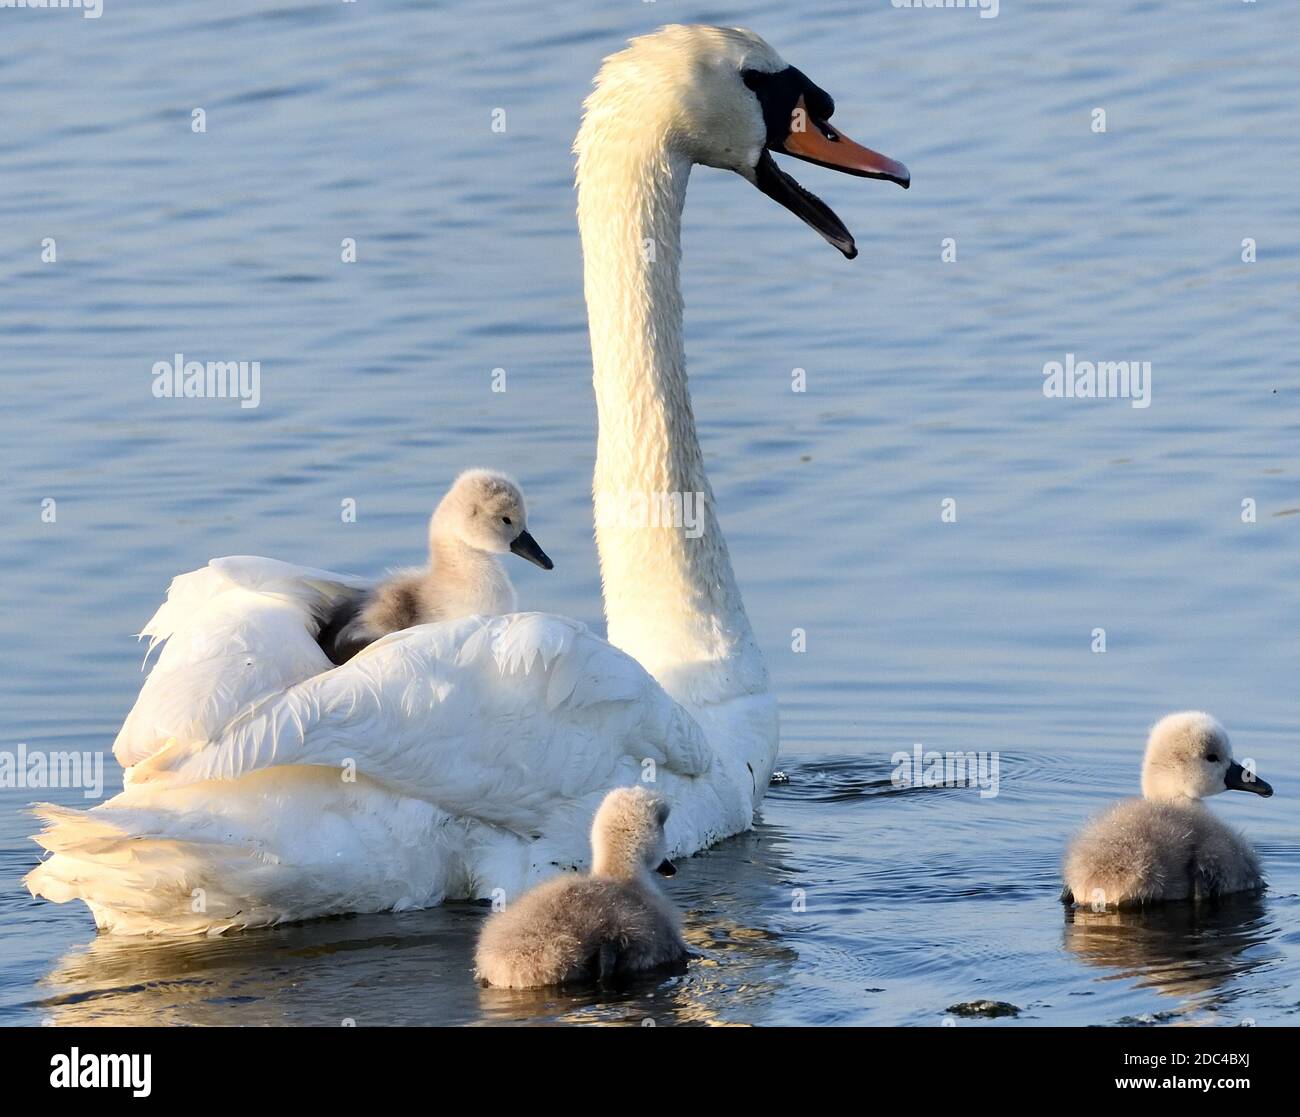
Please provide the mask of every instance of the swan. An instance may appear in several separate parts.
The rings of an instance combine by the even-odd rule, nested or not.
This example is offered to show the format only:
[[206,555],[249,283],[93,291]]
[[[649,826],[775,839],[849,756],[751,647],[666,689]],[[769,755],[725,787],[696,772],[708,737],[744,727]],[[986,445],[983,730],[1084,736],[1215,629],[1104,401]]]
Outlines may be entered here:
[[1063,901],[1082,905],[1127,908],[1155,902],[1206,898],[1264,888],[1256,854],[1243,837],[1208,810],[1200,800],[1230,789],[1272,796],[1272,787],[1234,761],[1226,729],[1215,719],[1202,711],[1188,711],[1165,716],[1151,730],[1142,768],[1143,798],[1123,801],[1087,826],[1073,841],[1065,857]]
[[589,877],[566,874],[548,880],[487,920],[480,935],[475,962],[478,976],[489,985],[520,989],[591,979],[606,980],[683,961],[688,953],[677,912],[658,890],[649,872],[672,877],[676,870],[665,854],[664,824],[670,814],[668,802],[639,786],[610,791],[596,813],[591,830],[592,867]]
[[517,599],[512,583],[495,555],[510,552],[550,571],[554,565],[527,529],[526,503],[516,481],[499,472],[475,468],[462,472],[434,511],[429,524],[429,563],[426,569],[408,571],[384,581],[368,593],[344,599],[323,623],[317,640],[332,662],[340,665],[381,636],[418,625],[476,614],[493,615],[515,612]]
[[[86,902],[99,928],[122,933],[215,933],[339,913],[399,910],[523,889],[587,858],[586,822],[610,788],[650,782],[675,805],[665,833],[670,853],[684,856],[749,828],[769,781],[778,745],[778,710],[723,540],[691,409],[684,359],[679,277],[681,216],[693,164],[730,169],[800,217],[849,259],[857,254],[852,236],[831,209],[777,167],[772,152],[908,186],[907,168],[848,139],[830,124],[832,99],[751,31],[702,26],[671,26],[633,41],[600,69],[576,142],[578,207],[598,421],[593,497],[608,641],[569,618],[533,613],[464,618],[392,632],[334,668],[316,641],[324,617],[367,585],[345,576],[248,556],[228,557],[178,577],[142,635],[164,646],[113,746],[125,771],[123,792],[86,812],[38,804],[47,858],[24,879],[34,896]],[[663,518],[689,496],[699,514],[692,531]]]

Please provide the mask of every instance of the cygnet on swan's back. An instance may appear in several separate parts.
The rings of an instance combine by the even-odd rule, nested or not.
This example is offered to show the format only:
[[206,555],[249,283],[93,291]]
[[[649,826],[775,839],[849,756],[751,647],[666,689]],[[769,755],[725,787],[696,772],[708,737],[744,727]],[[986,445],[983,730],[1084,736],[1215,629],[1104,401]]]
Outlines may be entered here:
[[460,474],[433,514],[429,526],[429,563],[426,568],[404,571],[364,593],[342,600],[329,617],[324,618],[317,640],[335,665],[344,663],[364,647],[386,634],[422,624],[455,619],[473,614],[498,615],[516,611],[516,597],[512,583],[496,556],[510,551],[549,571],[554,565],[527,530],[526,504],[518,484],[502,473],[475,468]]

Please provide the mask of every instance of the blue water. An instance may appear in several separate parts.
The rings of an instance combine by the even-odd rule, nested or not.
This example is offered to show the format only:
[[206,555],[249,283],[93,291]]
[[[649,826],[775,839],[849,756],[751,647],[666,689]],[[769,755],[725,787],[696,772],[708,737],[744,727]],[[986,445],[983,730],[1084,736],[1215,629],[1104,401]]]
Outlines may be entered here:
[[[1300,45],[1290,10],[1268,3],[1002,4],[998,18],[870,4],[678,3],[541,6],[496,2],[135,4],[109,0],[99,21],[71,11],[0,11],[0,359],[6,402],[0,411],[1,747],[106,750],[140,683],[137,632],[175,574],[223,553],[256,553],[371,575],[421,557],[424,517],[457,470],[486,463],[520,475],[555,573],[512,567],[523,604],[602,623],[589,494],[595,427],[568,150],[591,74],[626,37],[668,21],[744,23],[834,95],[847,134],[909,164],[912,190],[792,166],[856,233],[862,256],[851,264],[736,176],[700,169],[692,179],[685,234],[688,354],[702,439],[732,556],[783,707],[782,769],[756,830],[686,862],[670,886],[703,959],[682,975],[613,994],[511,995],[478,990],[468,976],[478,906],[323,922],[210,942],[126,947],[96,935],[84,907],[33,902],[17,881],[36,861],[25,789],[0,790],[0,1022],[231,1023],[567,1021],[942,1024],[962,1001],[1005,1000],[1022,1010],[995,1023],[1293,1023],[1300,997],[1300,752],[1296,751],[1295,634],[1300,628],[1297,329],[1300,325]],[[1214,711],[1278,794],[1213,801],[1259,848],[1272,887],[1262,899],[1203,913],[1068,918],[1056,900],[1059,853],[1072,830],[1110,799],[1134,792],[1145,728],[1162,713],[1190,705]],[[151,368],[179,351],[191,359],[261,361],[261,406],[153,398]],[[893,788],[890,754],[914,745],[998,751],[1000,791]],[[1043,364],[1076,358],[1152,362],[1151,405],[1043,397]],[[79,806],[77,790],[39,794]]]

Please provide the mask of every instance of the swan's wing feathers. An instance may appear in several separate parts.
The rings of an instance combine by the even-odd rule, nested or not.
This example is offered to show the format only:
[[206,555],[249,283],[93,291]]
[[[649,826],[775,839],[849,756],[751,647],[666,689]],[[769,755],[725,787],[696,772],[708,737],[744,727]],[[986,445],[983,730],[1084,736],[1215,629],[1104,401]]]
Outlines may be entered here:
[[393,633],[364,650],[344,667],[309,679],[257,704],[207,746],[194,749],[177,742],[140,767],[134,780],[165,778],[184,782],[233,778],[273,765],[305,764],[337,768],[344,780],[356,774],[433,803],[456,816],[481,819],[526,834],[537,826],[558,797],[577,798],[635,775],[646,758],[686,777],[705,773],[712,758],[699,727],[636,662],[573,621],[540,613],[491,618],[473,617]]
[[373,588],[373,581],[357,577],[255,556],[229,556],[211,560],[208,568],[218,572],[233,584],[252,591],[287,596],[301,601],[309,607],[317,607],[358,590]]
[[611,648],[603,642],[585,640],[567,647],[564,655],[551,658],[546,697],[546,708],[553,710],[567,705],[586,706],[609,702],[629,702],[637,700],[645,690],[645,672],[635,660],[625,655],[610,655]]
[[185,743],[210,741],[235,716],[263,697],[277,693],[332,666],[315,641],[320,616],[345,597],[360,592],[366,583],[351,577],[262,558],[237,556],[212,560],[208,566],[173,578],[167,598],[140,634],[150,639],[150,651],[162,641],[166,642],[115,742],[114,754],[125,768],[140,763],[174,740]]
[[580,622],[541,613],[522,613],[514,616],[510,624],[498,629],[485,629],[492,658],[502,673],[528,672],[539,666],[544,670],[549,669],[556,660],[572,651],[576,638],[591,634]]
[[150,651],[157,643],[193,626],[193,620],[215,599],[235,588],[284,597],[298,602],[311,612],[320,612],[347,596],[370,588],[372,583],[355,577],[253,556],[230,556],[211,560],[206,567],[173,577],[166,599],[139,635],[150,637]]

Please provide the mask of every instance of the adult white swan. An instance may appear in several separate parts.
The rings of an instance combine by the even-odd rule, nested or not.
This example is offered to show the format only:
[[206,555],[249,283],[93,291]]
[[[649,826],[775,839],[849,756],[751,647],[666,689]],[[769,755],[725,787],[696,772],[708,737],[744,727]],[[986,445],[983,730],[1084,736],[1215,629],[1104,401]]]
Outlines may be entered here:
[[[100,927],[126,932],[226,930],[335,913],[423,907],[447,898],[513,895],[556,868],[585,862],[589,820],[608,788],[651,775],[673,806],[667,834],[671,853],[686,854],[748,827],[767,786],[778,743],[777,710],[721,535],[695,429],[684,366],[679,270],[681,213],[692,163],[732,169],[797,214],[850,258],[853,238],[830,210],[775,166],[774,150],[856,174],[909,183],[906,168],[850,141],[828,124],[832,100],[751,32],[705,27],[668,27],[605,61],[577,140],[579,208],[599,422],[594,501],[610,644],[565,618],[530,613],[425,625],[387,636],[334,670],[314,640],[321,618],[357,584],[348,578],[261,559],[226,559],[177,578],[145,634],[166,644],[114,746],[127,778],[123,793],[86,813],[45,805],[41,844],[54,853],[26,878],[34,895],[86,901]],[[660,526],[653,509],[700,493],[701,531]]]

